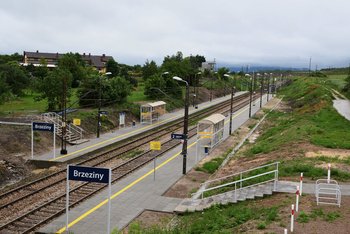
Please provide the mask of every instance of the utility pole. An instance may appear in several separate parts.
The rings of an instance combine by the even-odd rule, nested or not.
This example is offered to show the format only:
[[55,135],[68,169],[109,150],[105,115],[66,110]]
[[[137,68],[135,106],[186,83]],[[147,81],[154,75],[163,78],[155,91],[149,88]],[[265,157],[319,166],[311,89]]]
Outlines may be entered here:
[[309,63],[309,76],[311,72],[311,64],[312,58],[310,56]]
[[101,77],[99,74],[99,98],[98,109],[97,124],[97,138],[101,137],[100,136],[101,119],[100,113],[101,109],[101,94],[102,96],[101,92],[102,94],[101,89]]
[[184,135],[182,151],[183,159],[183,173],[185,176],[186,172],[187,156],[187,151],[188,125],[189,118],[188,114],[189,104],[189,86],[188,82],[179,77],[176,76],[172,78],[177,81],[184,82],[186,85],[185,106],[184,120],[183,137]]
[[264,81],[264,75],[262,75],[261,78],[261,83],[260,98],[260,108],[262,108],[262,104],[263,92],[263,88],[264,84],[263,79]]
[[62,126],[61,145],[61,149],[60,153],[63,155],[67,154],[66,143],[66,127],[67,122],[66,109],[67,101],[66,97],[67,89],[67,79],[66,75],[63,79],[63,86],[62,103],[63,108],[62,117]]

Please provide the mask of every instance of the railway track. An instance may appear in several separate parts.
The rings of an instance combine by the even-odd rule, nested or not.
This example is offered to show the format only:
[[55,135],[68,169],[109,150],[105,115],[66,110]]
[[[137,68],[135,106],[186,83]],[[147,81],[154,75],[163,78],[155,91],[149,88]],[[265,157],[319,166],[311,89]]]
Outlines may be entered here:
[[[0,233],[28,233],[33,231],[42,225],[65,212],[65,192],[66,170],[62,170],[12,190],[0,195],[0,214],[10,215],[6,223],[2,223],[0,227]],[[145,144],[154,139],[164,136],[181,128],[182,119],[147,134],[143,132],[140,137],[134,137],[134,139],[119,146],[115,149],[106,151],[106,152],[92,156],[78,163],[78,165],[93,166],[101,166],[119,158],[127,152],[135,149]],[[112,166],[112,181],[114,182],[120,179],[151,161],[154,157],[158,157],[167,151],[175,147],[180,142],[172,140],[168,140],[162,144],[162,150],[155,155],[154,152],[147,151],[139,155],[124,162],[120,163],[116,166]],[[70,194],[70,207],[72,207],[102,190],[105,186],[102,184],[74,182]],[[223,112],[229,105],[231,101],[226,101],[221,104],[198,113],[190,115],[191,120],[202,118],[212,113]],[[248,100],[248,95],[242,95],[235,98],[235,103],[234,110],[239,109],[247,104]],[[190,137],[196,134],[196,128],[192,128],[189,132]],[[42,199],[49,194],[52,196]],[[25,207],[31,204],[27,209]],[[259,97],[257,93],[256,97]],[[11,214],[14,214],[11,218]]]

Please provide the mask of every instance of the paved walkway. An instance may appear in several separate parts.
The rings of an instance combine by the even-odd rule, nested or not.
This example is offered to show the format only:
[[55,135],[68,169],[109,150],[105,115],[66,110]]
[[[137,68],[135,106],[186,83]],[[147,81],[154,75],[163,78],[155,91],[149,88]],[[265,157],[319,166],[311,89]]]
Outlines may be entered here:
[[[121,229],[128,225],[131,221],[146,209],[160,211],[172,212],[183,199],[171,198],[162,196],[172,185],[182,177],[182,157],[180,156],[181,146],[167,152],[167,153],[156,161],[155,180],[154,177],[153,163],[150,163],[142,168],[116,183],[112,187],[112,198],[111,227]],[[82,203],[70,211],[69,226],[69,231],[76,233],[105,233],[107,229],[107,191],[105,190],[92,198]],[[66,216],[63,215],[41,229],[40,231],[44,233],[61,233],[65,231]],[[191,138],[188,143],[187,171],[194,167],[201,158],[196,159],[196,144],[195,139]],[[248,105],[234,114],[233,129],[234,130],[241,126],[248,118]],[[228,137],[228,117],[225,122],[225,126],[224,137]],[[252,114],[258,112],[259,103],[252,107]],[[266,94],[263,98],[263,104],[266,104]]]
[[[180,118],[183,118],[185,110],[181,109],[176,111],[167,113],[160,117],[160,120],[152,124],[138,124],[134,127],[129,126],[124,128],[119,129],[108,133],[101,134],[99,138],[95,138],[89,139],[89,141],[79,145],[72,145],[74,146],[67,145],[68,155],[60,155],[60,148],[56,148],[56,158],[54,158],[53,151],[40,155],[34,155],[34,160],[64,162],[69,160],[80,156],[93,151],[97,149],[114,143],[135,135],[155,128],[162,124],[167,123]],[[210,102],[209,101],[204,103],[199,104],[197,109],[191,106],[189,108],[189,114],[194,113],[203,109],[217,104],[230,99],[230,95],[226,95],[225,97],[214,99]],[[235,96],[241,95],[246,92],[237,92]]]

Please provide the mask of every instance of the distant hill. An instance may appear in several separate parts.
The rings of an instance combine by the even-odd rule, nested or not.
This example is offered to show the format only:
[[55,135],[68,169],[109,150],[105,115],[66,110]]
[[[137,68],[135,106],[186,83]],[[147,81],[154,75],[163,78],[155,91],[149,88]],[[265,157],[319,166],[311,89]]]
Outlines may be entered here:
[[239,65],[226,64],[222,63],[218,63],[217,66],[218,68],[223,67],[229,68],[230,70],[231,71],[238,72],[243,70],[245,72],[249,72],[256,71],[254,72],[269,71],[308,71],[308,68],[299,68],[289,67],[271,66],[264,66],[254,65],[247,67],[247,65],[243,65],[239,66]]

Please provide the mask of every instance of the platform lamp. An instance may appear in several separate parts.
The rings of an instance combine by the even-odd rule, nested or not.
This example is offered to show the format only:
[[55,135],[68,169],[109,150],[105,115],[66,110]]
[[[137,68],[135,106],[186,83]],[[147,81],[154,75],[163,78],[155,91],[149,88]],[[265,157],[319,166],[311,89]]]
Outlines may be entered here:
[[67,154],[66,141],[65,142],[66,132],[66,125],[67,121],[66,119],[66,115],[67,97],[66,99],[67,93],[67,77],[63,77],[63,86],[62,101],[62,105],[63,109],[62,114],[62,123],[61,140],[61,149],[60,154],[63,155]]
[[250,92],[249,107],[249,119],[251,116],[251,112],[252,106],[251,108],[252,100],[252,96],[253,90],[252,92],[253,86],[253,80],[251,75],[249,74],[245,74],[246,77],[249,77],[250,81]]
[[[99,76],[99,103],[98,108],[97,125],[97,138],[101,137],[100,136],[101,120],[101,98],[102,94],[101,87],[102,89],[101,81],[101,77],[103,76]],[[109,72],[107,72],[103,75],[108,76],[106,75],[110,75],[113,73]]]
[[259,73],[257,73],[257,77],[260,77],[260,87],[261,85],[260,90],[260,108],[262,108],[262,104],[263,92],[263,87],[264,83],[263,79],[264,81],[264,76],[263,76]]
[[[232,87],[231,92],[230,110],[230,115],[229,130],[229,135],[232,135],[232,122],[233,106],[233,96],[235,95],[236,83],[234,79],[234,85],[230,86]],[[227,74],[224,74],[225,77],[231,78],[231,76]]]
[[199,82],[198,81],[197,75],[201,75],[202,73],[203,72],[199,72],[195,74],[195,78],[193,86],[194,87],[193,90],[194,88],[193,101],[193,107],[197,107],[195,103],[195,99],[197,98],[198,92],[198,88],[197,86]]
[[183,173],[184,175],[186,174],[186,170],[187,152],[187,143],[188,125],[188,118],[189,100],[189,87],[188,82],[179,77],[175,76],[172,78],[177,81],[182,82],[186,84],[186,85],[185,105],[184,122],[183,135],[184,135],[182,151],[183,159]]
[[164,75],[170,74],[168,73],[170,72],[166,71],[162,73],[161,72],[161,77]]

